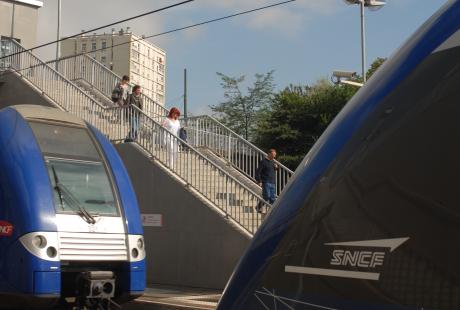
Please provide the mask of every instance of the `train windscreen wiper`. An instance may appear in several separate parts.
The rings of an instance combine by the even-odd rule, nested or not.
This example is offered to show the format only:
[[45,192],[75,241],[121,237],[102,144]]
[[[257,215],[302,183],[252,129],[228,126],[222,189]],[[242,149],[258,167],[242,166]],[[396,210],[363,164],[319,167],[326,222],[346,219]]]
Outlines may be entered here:
[[63,199],[62,192],[59,186],[58,187],[59,182],[57,174],[53,165],[51,165],[52,170],[55,182],[55,187],[53,188],[57,191],[60,202],[61,208],[63,210],[65,210],[63,202]]
[[90,224],[95,224],[96,222],[95,218],[84,208],[78,200],[66,186],[60,183],[57,174],[53,165],[51,165],[52,170],[55,181],[55,189],[58,193],[61,203],[62,210],[64,209],[63,200],[67,202],[67,204],[79,214],[84,220]]

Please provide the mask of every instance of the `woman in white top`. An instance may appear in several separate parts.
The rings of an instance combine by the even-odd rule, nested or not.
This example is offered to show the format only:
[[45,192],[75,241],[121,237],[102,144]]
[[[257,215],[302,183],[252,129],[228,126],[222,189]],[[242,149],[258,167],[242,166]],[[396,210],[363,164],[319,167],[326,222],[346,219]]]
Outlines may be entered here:
[[170,169],[174,169],[175,163],[177,158],[178,150],[178,142],[177,137],[179,136],[180,124],[179,118],[180,112],[176,107],[171,108],[167,117],[163,122],[162,126],[172,134],[165,134],[164,141],[166,147],[167,153],[167,157],[169,160]]

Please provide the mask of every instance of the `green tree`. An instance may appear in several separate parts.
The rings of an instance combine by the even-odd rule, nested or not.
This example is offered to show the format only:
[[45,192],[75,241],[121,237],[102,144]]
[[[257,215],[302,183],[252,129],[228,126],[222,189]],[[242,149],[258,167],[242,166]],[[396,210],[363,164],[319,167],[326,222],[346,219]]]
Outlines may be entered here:
[[[261,116],[255,136],[255,143],[264,149],[274,148],[278,149],[279,160],[292,169],[295,169],[312,146],[344,106],[359,89],[358,87],[343,84],[335,85],[323,79],[318,81],[313,86],[295,86],[291,85],[275,95],[270,109]],[[370,78],[374,73],[384,62],[385,58],[377,58],[371,65],[367,74]]]
[[224,101],[216,105],[210,105],[211,110],[216,113],[216,117],[223,123],[230,128],[247,139],[252,139],[258,121],[263,113],[267,111],[272,101],[274,88],[273,79],[273,70],[265,74],[256,74],[253,86],[247,88],[247,94],[243,94],[240,88],[245,76],[235,77],[231,77],[221,73],[216,73],[221,79],[221,85],[224,91]]
[[260,146],[266,149],[273,148],[277,149],[280,155],[279,159],[289,167],[295,169],[304,156],[341,109],[357,90],[356,87],[345,85],[334,85],[325,80],[319,80],[312,86],[295,86],[291,85],[279,93],[275,95],[273,103],[269,112],[259,123],[256,137],[256,143]]
[[368,78],[372,77],[372,76],[377,70],[386,60],[386,58],[379,57],[374,60],[369,69],[367,72],[367,76]]

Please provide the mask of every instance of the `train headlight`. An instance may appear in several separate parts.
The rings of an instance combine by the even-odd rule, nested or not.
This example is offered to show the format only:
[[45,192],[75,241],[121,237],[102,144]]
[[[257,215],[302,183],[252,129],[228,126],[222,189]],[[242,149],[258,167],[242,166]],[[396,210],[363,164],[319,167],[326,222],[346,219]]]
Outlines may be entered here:
[[137,246],[139,249],[143,249],[144,247],[144,241],[142,237],[140,238],[139,238],[137,242]]
[[33,237],[32,242],[33,245],[38,248],[41,249],[45,248],[47,244],[47,238],[42,235],[37,235]]
[[59,241],[57,232],[42,232],[32,232],[24,235],[19,238],[19,240],[24,247],[32,254],[41,259],[49,261],[60,261],[59,248]]
[[136,262],[145,259],[146,254],[145,251],[145,241],[142,235],[128,235],[128,248],[129,258],[131,262]]
[[49,246],[51,247],[48,247],[46,251],[47,255],[51,258],[55,258],[57,255],[57,251],[55,247]]

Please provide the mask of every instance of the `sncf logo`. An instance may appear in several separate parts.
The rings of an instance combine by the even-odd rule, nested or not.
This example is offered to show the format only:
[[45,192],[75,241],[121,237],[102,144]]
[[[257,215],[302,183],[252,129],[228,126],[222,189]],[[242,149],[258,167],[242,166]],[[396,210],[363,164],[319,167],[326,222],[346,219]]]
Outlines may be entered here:
[[285,265],[285,272],[314,276],[338,277],[343,278],[358,279],[376,281],[380,280],[380,266],[383,266],[386,258],[388,256],[405,242],[409,240],[409,237],[401,238],[370,240],[332,243],[325,243],[326,248],[331,254],[331,258],[326,262],[333,268],[324,268],[324,265],[316,266],[305,266]]
[[8,236],[8,237],[12,235],[13,234],[13,230],[14,228],[12,224],[6,221],[0,221],[0,236]]
[[332,258],[329,265],[340,266],[346,266],[366,268],[374,268],[378,266],[382,266],[384,261],[385,256],[385,252],[358,251],[342,250],[334,250],[332,253]]

